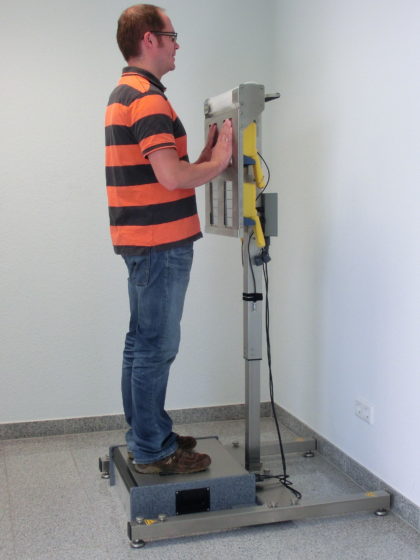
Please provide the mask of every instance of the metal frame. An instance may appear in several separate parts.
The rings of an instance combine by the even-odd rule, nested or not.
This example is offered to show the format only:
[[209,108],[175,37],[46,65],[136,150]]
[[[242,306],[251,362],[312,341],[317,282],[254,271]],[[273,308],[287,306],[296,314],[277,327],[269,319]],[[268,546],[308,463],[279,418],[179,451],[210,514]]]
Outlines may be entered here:
[[147,525],[141,520],[128,523],[128,536],[134,548],[143,546],[148,541],[180,537],[234,529],[249,526],[253,526],[286,521],[298,520],[313,517],[329,516],[364,511],[381,513],[389,508],[390,498],[389,494],[383,491],[377,491],[346,495],[339,498],[331,498],[313,499],[301,504],[275,505],[275,503],[229,510],[200,513],[168,518],[164,517],[155,523]]
[[[262,301],[243,301],[243,338],[245,366],[245,468],[252,471],[257,471],[261,468],[260,449],[260,363],[262,359]],[[253,265],[255,257],[260,251],[256,245],[252,229],[247,226],[242,246],[243,266],[243,281],[244,293],[262,293],[262,269]]]
[[[253,237],[253,229],[244,225],[243,210],[243,181],[252,181],[253,177],[248,177],[248,168],[244,167],[243,159],[243,132],[251,122],[255,122],[257,126],[257,149],[261,151],[261,116],[265,106],[266,99],[264,85],[248,82],[218,96],[206,99],[204,105],[206,134],[209,126],[215,123],[220,127],[225,119],[231,119],[233,132],[233,149],[232,166],[206,186],[206,232],[243,238],[243,281],[244,293],[262,293],[262,270],[255,268],[252,264],[259,250]],[[261,466],[260,455],[260,362],[262,358],[262,301],[253,302],[243,301],[243,342],[245,365],[246,437],[245,467],[252,471],[258,471]],[[230,216],[228,220],[226,207],[227,181],[231,184]],[[267,96],[267,100],[275,98],[278,94]]]
[[[386,515],[390,507],[390,495],[386,492],[380,491],[357,492],[336,497],[322,497],[298,500],[276,480],[267,480],[257,484],[257,504],[253,506],[175,516],[160,515],[155,519],[151,520],[140,517],[127,522],[127,534],[132,548],[141,548],[148,542],[159,540],[230,530],[243,527],[318,517],[338,515],[357,512],[372,512],[379,516]],[[124,475],[125,465],[121,465],[119,460],[115,462],[111,451],[111,457],[106,457],[100,463],[103,478],[110,478],[111,484],[115,485],[129,519],[132,480],[128,481]],[[307,452],[303,455],[311,458],[316,447],[316,441],[312,439],[297,438],[284,444],[285,453]],[[278,443],[266,443],[261,446],[262,459],[272,461],[277,454]],[[232,448],[228,449],[234,458],[242,460],[245,449],[234,442]]]

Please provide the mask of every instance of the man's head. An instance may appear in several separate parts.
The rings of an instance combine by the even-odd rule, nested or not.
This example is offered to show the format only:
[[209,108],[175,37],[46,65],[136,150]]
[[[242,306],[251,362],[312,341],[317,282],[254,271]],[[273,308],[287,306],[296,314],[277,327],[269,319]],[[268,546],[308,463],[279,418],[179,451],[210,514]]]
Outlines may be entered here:
[[118,21],[117,38],[118,45],[124,57],[127,61],[131,58],[141,56],[141,42],[146,32],[157,31],[162,31],[164,27],[164,22],[162,18],[163,10],[156,6],[148,4],[138,4],[127,8],[121,15]]
[[162,8],[146,4],[139,4],[126,9],[121,15],[118,22],[117,39],[120,49],[124,57],[130,65],[138,65],[150,71],[160,79],[165,73],[175,68],[175,54],[179,46],[176,40],[176,35],[171,21]]

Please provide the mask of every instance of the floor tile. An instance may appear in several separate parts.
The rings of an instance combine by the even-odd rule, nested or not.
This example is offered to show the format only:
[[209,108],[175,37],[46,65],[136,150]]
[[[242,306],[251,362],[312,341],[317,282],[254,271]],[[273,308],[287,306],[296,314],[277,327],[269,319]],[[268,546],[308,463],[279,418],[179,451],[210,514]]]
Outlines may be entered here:
[[[34,556],[31,552],[31,556],[27,556],[27,560],[108,560],[108,558],[106,550],[98,548],[89,549],[85,548],[81,548],[77,549],[73,549],[65,550],[58,549],[54,551]],[[22,556],[22,560],[24,560]]]
[[[98,468],[98,457],[107,453],[110,446],[124,444],[124,429],[107,432],[88,433],[0,442],[0,560],[118,560],[122,559],[161,560],[195,560],[200,557],[210,560],[253,560],[259,557],[268,560],[363,560],[420,560],[420,534],[391,514],[383,519],[367,513],[353,514],[252,527],[211,534],[148,543],[142,550],[132,550],[129,546],[126,530],[127,518],[115,488],[101,478]],[[287,455],[287,469],[296,488],[305,490],[303,500],[322,495],[334,496],[360,491],[356,484],[317,453],[313,459],[305,459],[299,454]],[[176,431],[198,437],[217,435],[224,444],[244,440],[244,421],[231,420],[177,425]],[[273,442],[277,439],[272,418],[262,418],[261,423],[261,442]],[[271,458],[264,465],[277,474],[281,472],[281,460]],[[283,441],[294,437],[291,431],[282,428]]]
[[8,507],[3,508],[4,502],[0,502],[2,506],[0,512],[0,560],[15,560],[16,558],[14,548],[14,539],[12,529],[12,525]]
[[26,457],[38,454],[43,454],[50,452],[61,451],[67,449],[67,440],[66,436],[47,436],[43,437],[38,437],[18,439],[6,440],[0,441],[0,446],[3,450],[6,457],[15,455],[22,457]]
[[4,508],[8,502],[8,486],[6,472],[6,466],[4,452],[0,447],[0,503]]
[[83,450],[88,449],[97,449],[102,453],[108,450],[109,446],[124,444],[125,440],[124,435],[126,430],[115,430],[107,432],[98,432],[92,433],[74,434],[66,436],[66,444],[68,449],[79,449]]
[[24,514],[21,507],[12,517],[15,540],[16,556],[19,558],[34,557],[47,554],[56,554],[56,558],[61,558],[61,554],[73,553],[75,558],[83,558],[84,549],[101,548],[101,541],[98,535],[95,517],[92,511],[84,506],[77,500],[72,501],[68,495],[65,506],[60,498],[56,504],[51,504],[51,508],[48,512],[45,507],[31,509]]
[[38,452],[6,455],[6,466],[8,482],[11,487],[23,486],[35,488],[40,487],[54,487],[58,485],[77,485],[79,480],[71,453],[67,450],[57,451],[47,451],[43,454],[38,448]]
[[10,503],[9,488],[7,480],[6,472],[5,455],[3,446],[0,446],[0,560],[15,560],[14,542],[11,519],[11,508]]

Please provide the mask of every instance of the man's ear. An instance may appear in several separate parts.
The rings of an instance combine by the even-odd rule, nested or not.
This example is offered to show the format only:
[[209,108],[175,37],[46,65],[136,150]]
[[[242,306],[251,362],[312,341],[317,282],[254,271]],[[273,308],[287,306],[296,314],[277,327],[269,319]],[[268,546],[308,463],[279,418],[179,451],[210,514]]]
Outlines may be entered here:
[[146,48],[150,48],[153,44],[154,39],[154,35],[149,31],[147,31],[144,35],[142,40],[143,44]]

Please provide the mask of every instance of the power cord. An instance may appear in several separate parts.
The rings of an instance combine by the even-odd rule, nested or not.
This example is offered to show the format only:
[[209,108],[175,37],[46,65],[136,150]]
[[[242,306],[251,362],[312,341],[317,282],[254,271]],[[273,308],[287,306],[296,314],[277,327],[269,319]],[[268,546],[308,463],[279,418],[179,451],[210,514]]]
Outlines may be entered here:
[[248,253],[249,264],[253,281],[254,293],[255,295],[257,291],[256,286],[256,282],[254,270],[252,261],[250,253],[250,247],[251,241],[254,236],[254,234],[253,234],[249,236],[248,245],[248,249],[247,247]]
[[259,201],[258,200],[264,192],[268,186],[270,182],[271,174],[269,167],[262,155],[258,152],[257,153],[258,155],[263,162],[267,170],[268,177],[265,185],[261,191],[259,193],[256,198],[256,201]]
[[261,481],[265,479],[274,478],[278,479],[283,486],[293,493],[296,499],[300,500],[302,496],[301,492],[292,487],[292,483],[287,472],[286,460],[283,445],[279,424],[275,407],[274,394],[274,386],[272,372],[271,353],[270,328],[269,288],[268,265],[267,259],[264,259],[262,264],[264,277],[266,294],[265,309],[265,326],[266,334],[267,360],[269,372],[269,380],[270,400],[272,412],[276,428],[279,444],[282,463],[282,467],[283,473],[279,475],[257,475],[257,480]]

